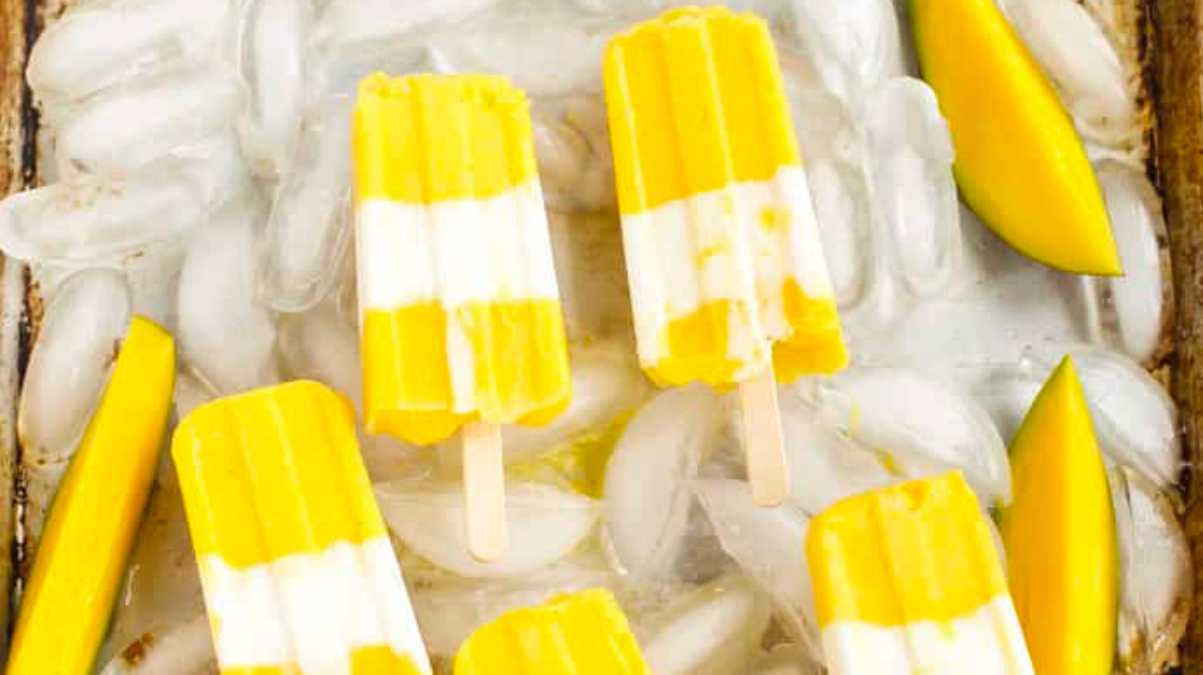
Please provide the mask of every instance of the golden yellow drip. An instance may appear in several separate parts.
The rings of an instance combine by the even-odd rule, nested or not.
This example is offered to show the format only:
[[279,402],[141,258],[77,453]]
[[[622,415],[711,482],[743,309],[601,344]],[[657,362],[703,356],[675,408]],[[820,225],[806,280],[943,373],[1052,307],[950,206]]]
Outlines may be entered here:
[[[398,654],[386,645],[355,648],[351,654],[351,675],[420,675],[423,671],[418,668],[408,656]],[[221,675],[301,675],[302,671],[292,663],[287,665],[221,668]]]
[[950,473],[934,478],[910,482],[839,501],[812,521],[806,545],[820,627],[839,621],[857,621],[889,627],[920,621],[949,621],[976,611],[1008,591],[990,532],[975,497],[959,473]]
[[819,373],[830,374],[843,369],[848,363],[848,354],[842,338],[837,308],[832,298],[816,299],[809,297],[794,279],[787,279],[782,290],[785,316],[793,331],[788,338],[774,344],[773,359],[776,378],[782,382],[790,382],[800,376]]
[[595,589],[558,597],[541,606],[511,611],[474,631],[460,648],[455,660],[454,675],[645,675],[649,673],[625,616],[607,590]]
[[1007,552],[1007,566],[1016,608],[1036,671],[1042,675],[1107,674],[1112,672],[1119,588],[1118,545],[1108,479],[1084,394],[1071,360],[1067,357],[1044,385],[1020,427],[1011,447],[1014,499],[1003,514],[1001,529]]
[[749,321],[748,312],[745,306],[730,300],[719,300],[706,303],[693,312],[670,321],[664,333],[664,357],[646,369],[649,377],[660,386],[677,386],[699,379],[715,386],[730,386],[735,382],[735,374],[744,366],[744,362],[729,355],[729,326],[732,321]]
[[370,433],[388,433],[417,444],[429,444],[447,438],[467,420],[478,418],[494,423],[544,424],[558,414],[570,403],[571,388],[560,302],[549,299],[494,302],[471,302],[457,309],[453,319],[468,340],[475,365],[474,389],[478,411],[468,414],[455,413],[447,343],[448,315],[436,302],[412,304],[391,311],[371,309],[364,312],[363,339],[365,426]]
[[411,75],[394,79],[378,72],[360,82],[353,127],[356,199],[383,198],[412,203],[492,197],[536,178],[529,105],[524,94],[503,77],[490,75]]
[[146,319],[135,317],[129,326],[110,381],[62,481],[52,506],[21,604],[6,672],[10,675],[81,674],[90,672],[104,637],[158,463],[160,449],[169,415],[175,375],[174,344],[170,335]]
[[604,80],[620,207],[623,213],[638,213],[687,196],[712,191],[735,182],[770,179],[781,166],[801,165],[774,47],[765,22],[751,14],[736,14],[722,7],[674,9],[610,40],[604,59]]
[[358,448],[353,410],[345,398],[317,382],[298,381],[222,399],[194,410],[176,429],[172,450],[197,558],[214,553],[233,568],[246,568],[296,554],[321,552],[337,542],[359,543],[387,535]]

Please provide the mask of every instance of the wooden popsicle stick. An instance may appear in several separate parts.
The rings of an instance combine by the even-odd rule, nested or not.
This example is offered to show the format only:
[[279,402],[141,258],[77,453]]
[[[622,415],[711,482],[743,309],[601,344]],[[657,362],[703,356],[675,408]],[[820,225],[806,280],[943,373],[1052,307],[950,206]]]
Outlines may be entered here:
[[788,498],[790,491],[790,482],[786,460],[774,372],[771,364],[759,375],[742,383],[738,386],[748,475],[755,504],[764,507],[778,506]]
[[481,562],[492,562],[502,557],[508,548],[508,529],[506,515],[504,470],[500,427],[495,424],[480,422],[470,422],[464,426],[462,432],[463,454],[463,479],[465,499],[466,533],[469,552]]

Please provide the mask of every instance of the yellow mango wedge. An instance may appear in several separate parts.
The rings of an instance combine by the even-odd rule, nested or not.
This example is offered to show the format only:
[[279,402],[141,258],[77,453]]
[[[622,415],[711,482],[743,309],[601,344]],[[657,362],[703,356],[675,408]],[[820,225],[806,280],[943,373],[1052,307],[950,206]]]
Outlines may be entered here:
[[172,397],[175,368],[174,343],[170,335],[154,323],[136,316],[129,326],[108,385],[80,443],[55,497],[21,604],[6,673],[10,675],[84,675],[90,672],[102,642],[157,467]]
[[1101,190],[1080,139],[1051,82],[992,0],[909,0],[915,43],[923,76],[936,92],[941,110],[948,122],[956,152],[954,171],[963,199],[997,235],[1028,257],[1063,271],[1097,275],[1123,274]]
[[1002,534],[1006,550],[1010,589],[1036,671],[1042,675],[1110,675],[1115,647],[1118,593],[1118,552],[1114,516],[1107,477],[1082,388],[1071,361],[1067,356],[1043,387],[1024,420],[1011,446],[1014,498],[1002,517]]

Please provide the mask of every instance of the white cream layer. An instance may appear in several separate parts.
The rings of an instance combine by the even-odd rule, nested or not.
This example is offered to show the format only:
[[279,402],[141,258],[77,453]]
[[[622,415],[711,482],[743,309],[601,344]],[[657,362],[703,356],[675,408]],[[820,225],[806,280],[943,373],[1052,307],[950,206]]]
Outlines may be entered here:
[[922,621],[895,627],[885,627],[861,622],[841,621],[830,624],[822,630],[822,641],[829,674],[834,675],[967,675],[1032,675],[1034,671],[1010,596],[1000,596],[975,612],[947,622]]
[[358,203],[356,216],[359,310],[373,309],[388,310],[415,303],[438,299],[449,310],[471,301],[490,300],[559,298],[547,222],[541,189],[537,181],[530,181],[490,199],[441,201],[428,204],[405,203],[386,199],[368,199]]
[[358,203],[356,217],[358,297],[361,320],[367,309],[388,310],[437,299],[447,312],[447,362],[451,380],[454,413],[467,414],[477,411],[475,361],[470,341],[454,310],[471,301],[559,299],[547,219],[540,183],[534,179],[490,199],[441,201],[429,204],[413,204],[384,199],[369,199]]
[[306,674],[350,675],[351,653],[357,648],[387,645],[397,654],[407,655],[427,674],[430,666],[401,574],[387,537],[379,537],[357,545],[341,542],[317,554],[294,555],[246,569],[232,569],[215,553],[199,559],[201,579],[218,659],[221,668],[294,665]]
[[746,317],[732,317],[728,355],[750,365],[746,370],[754,372],[767,364],[767,343],[788,337],[792,330],[786,318],[782,290],[786,279],[794,279],[806,295],[814,300],[834,297],[804,171],[797,167],[781,167],[771,180],[734,183],[725,188],[669,202],[648,211],[622,216],[625,253],[641,362],[652,366],[665,355],[664,331],[672,320],[691,314],[708,302],[720,300],[742,301],[751,310]]

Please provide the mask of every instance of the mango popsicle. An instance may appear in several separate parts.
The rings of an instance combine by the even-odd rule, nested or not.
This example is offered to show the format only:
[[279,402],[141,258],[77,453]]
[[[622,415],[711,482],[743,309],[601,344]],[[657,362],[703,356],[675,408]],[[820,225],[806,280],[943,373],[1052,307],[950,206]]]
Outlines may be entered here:
[[641,364],[654,381],[666,386],[701,380],[720,387],[740,385],[754,494],[759,504],[779,504],[787,492],[772,374],[787,382],[805,373],[831,373],[845,366],[847,359],[832,290],[772,41],[765,23],[751,14],[736,14],[724,8],[673,9],[612,39],[605,53],[604,80],[634,318]]
[[974,495],[958,472],[865,493],[836,503],[811,521],[806,547],[827,668],[832,675],[946,674],[1032,674],[1033,667],[990,532]]
[[321,383],[299,381],[221,399],[194,410],[176,429],[172,447],[219,664],[223,673],[386,673],[402,675],[430,674],[431,669],[400,572],[359,453],[351,404]]
[[536,173],[529,106],[524,94],[502,77],[417,75],[393,78],[378,73],[361,81],[355,115],[354,136],[358,281],[364,378],[365,426],[370,433],[387,433],[421,445],[443,440],[464,426],[466,490],[470,547],[479,558],[492,559],[505,549],[500,441],[496,424],[545,424],[567,406],[570,396],[567,348],[541,188]]
[[476,630],[463,644],[456,655],[454,675],[645,675],[649,672],[624,614],[608,590],[592,589],[554,598],[541,606],[510,611]]
[[91,673],[126,571],[126,565],[152,485],[170,412],[175,373],[175,347],[172,337],[153,322],[136,315],[129,325],[110,379],[54,499],[21,603],[6,670],[9,675]]

